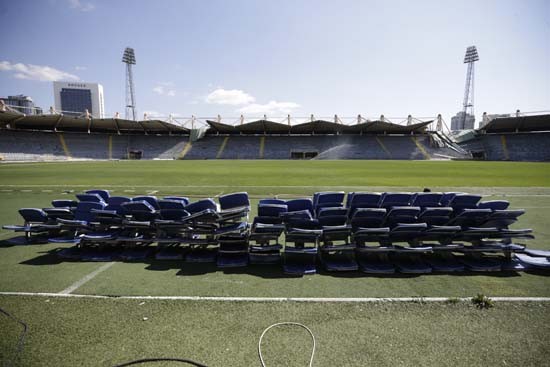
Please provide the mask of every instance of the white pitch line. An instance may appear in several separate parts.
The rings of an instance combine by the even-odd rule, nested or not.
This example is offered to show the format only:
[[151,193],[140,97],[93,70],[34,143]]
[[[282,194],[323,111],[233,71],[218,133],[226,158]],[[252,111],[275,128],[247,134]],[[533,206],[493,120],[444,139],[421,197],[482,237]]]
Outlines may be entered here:
[[[466,302],[471,301],[472,297],[463,297],[459,298],[449,297],[387,297],[379,298],[375,297],[361,298],[352,298],[302,297],[232,297],[196,296],[116,296],[94,295],[63,293],[7,292],[0,292],[0,296],[26,296],[47,297],[70,298],[109,299],[157,300],[194,301],[235,302],[308,302],[331,303],[358,303],[381,302],[440,302],[459,301]],[[550,297],[488,297],[495,302],[550,302]]]
[[89,281],[102,272],[106,270],[115,264],[115,262],[110,262],[103,265],[99,268],[84,277],[71,285],[67,288],[61,291],[59,294],[67,295],[70,294],[81,286]]

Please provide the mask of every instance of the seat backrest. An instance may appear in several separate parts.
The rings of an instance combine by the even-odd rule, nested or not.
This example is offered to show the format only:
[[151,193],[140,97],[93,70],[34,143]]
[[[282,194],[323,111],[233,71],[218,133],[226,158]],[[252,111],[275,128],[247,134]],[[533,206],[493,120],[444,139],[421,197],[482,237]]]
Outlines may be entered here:
[[74,200],[58,199],[59,200],[54,200],[51,202],[53,207],[56,208],[74,208],[77,206],[78,202]]
[[318,221],[315,219],[309,219],[293,217],[294,218],[289,218],[286,222],[288,228],[308,229],[312,230],[316,229],[320,229],[320,225]]
[[167,196],[162,199],[167,200],[175,200],[184,202],[185,205],[188,205],[189,203],[190,202],[188,197],[176,196]]
[[318,221],[321,226],[341,226],[346,225],[346,224],[348,220],[347,215],[342,216],[342,215],[329,215],[318,218]]
[[214,200],[213,200],[209,198],[208,199],[204,199],[188,204],[185,208],[185,210],[192,214],[207,210],[210,210],[217,211],[217,205]]
[[95,220],[95,213],[93,213],[93,210],[104,210],[107,205],[103,202],[88,202],[82,201],[78,203],[78,204],[74,212],[74,219],[76,220],[89,222]]
[[384,222],[387,213],[386,209],[380,208],[358,208],[354,213],[350,221],[353,230],[356,230],[358,228],[380,228]]
[[169,200],[165,199],[163,200],[159,200],[158,203],[160,210],[167,209],[181,209],[183,210],[186,206],[184,202],[179,200]]
[[317,218],[321,218],[331,216],[342,216],[347,218],[348,214],[348,209],[343,207],[324,207],[326,208],[321,208],[319,209],[317,214]]
[[345,192],[316,192],[313,196],[313,205],[315,209],[321,207],[325,207],[329,206],[334,207],[342,206],[345,196]]
[[381,200],[382,194],[378,193],[354,192],[350,192],[348,195],[347,204],[346,206],[351,209],[362,208],[378,208]]
[[76,196],[80,202],[104,202],[103,198],[98,194],[96,193],[87,194],[89,193],[84,193],[82,194],[76,194]]
[[459,194],[463,194],[459,192],[444,192],[442,196],[440,201],[440,205],[443,206],[449,206],[449,204],[454,197]]
[[45,213],[42,209],[36,208],[21,208],[20,210],[19,208],[19,213],[26,223],[46,223],[48,219],[46,212]]
[[413,223],[417,222],[418,217],[420,213],[421,209],[420,207],[398,206],[394,206],[388,213],[386,219],[386,223],[390,226],[394,226],[400,223],[406,224]]
[[249,207],[250,205],[248,194],[247,192],[240,192],[238,193],[233,193],[221,196],[219,198],[220,207],[222,210],[243,207]]
[[107,200],[107,204],[112,205],[121,205],[124,203],[129,202],[132,200],[128,197],[118,196],[110,196]]
[[288,210],[288,212],[307,210],[313,215],[314,214],[313,209],[313,204],[312,199],[308,198],[301,198],[299,199],[295,199],[287,200],[286,203]]
[[440,202],[443,195],[442,193],[425,192],[415,193],[411,203],[412,206],[427,207],[436,207],[440,206]]
[[151,205],[155,210],[159,210],[160,208],[159,203],[158,205],[158,200],[156,196],[139,196],[132,198],[132,201],[145,201]]
[[175,220],[175,221],[184,219],[185,217],[189,217],[190,213],[184,209],[179,209],[174,208],[170,209],[161,209],[160,211],[160,215],[162,219],[167,220]]
[[385,193],[382,198],[380,205],[380,207],[389,208],[396,206],[406,206],[410,205],[413,195],[412,193]]
[[140,221],[148,221],[154,219],[156,216],[156,209],[148,202],[144,200],[138,201],[132,200],[131,202],[123,203],[122,206],[126,212],[125,214],[130,216],[134,219]]
[[430,225],[443,225],[447,223],[453,213],[453,209],[448,207],[425,207],[421,212],[418,217],[418,222],[423,223]]
[[265,217],[280,217],[282,213],[286,213],[288,208],[286,204],[259,204],[258,207],[258,216]]
[[158,201],[160,208],[160,214],[162,219],[171,220],[179,220],[190,215],[190,213],[185,209],[186,205],[185,205],[184,201],[178,200],[160,200]]
[[492,200],[490,201],[485,201],[478,203],[477,208],[482,209],[500,210],[507,210],[510,204],[508,201],[504,200]]
[[300,210],[302,211],[285,212],[280,214],[281,218],[286,222],[288,222],[292,220],[293,219],[305,219],[309,220],[313,219],[313,215],[312,217],[310,210]]
[[282,205],[286,205],[286,201],[281,199],[267,198],[263,199],[260,199],[258,205],[265,204],[271,204]]
[[93,189],[85,192],[87,194],[97,194],[105,201],[107,201],[110,196],[110,192],[108,190],[98,189]]
[[65,219],[70,220],[74,218],[74,214],[70,209],[66,207],[61,207],[57,208],[53,207],[55,208],[46,208],[42,209],[45,211],[47,215],[49,220],[54,221],[57,219]]
[[479,195],[465,194],[458,194],[449,202],[448,206],[452,207],[454,210],[469,209],[477,208],[477,203],[483,198]]
[[486,228],[488,227],[492,227],[501,229],[506,228],[518,221],[518,217],[524,214],[526,210],[520,209],[514,210],[495,210],[487,217],[485,222],[481,226]]
[[449,221],[448,225],[458,225],[464,227],[476,227],[481,225],[485,222],[488,217],[493,212],[489,209],[465,209]]

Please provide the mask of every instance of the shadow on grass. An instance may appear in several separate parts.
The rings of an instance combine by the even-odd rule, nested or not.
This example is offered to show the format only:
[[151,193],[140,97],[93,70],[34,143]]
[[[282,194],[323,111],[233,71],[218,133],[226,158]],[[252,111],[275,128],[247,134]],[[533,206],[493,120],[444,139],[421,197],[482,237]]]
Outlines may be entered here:
[[36,257],[20,262],[20,264],[25,265],[41,266],[42,265],[56,265],[65,262],[74,262],[74,260],[70,260],[59,257],[57,253],[59,249],[53,249],[49,251],[38,252],[40,255]]
[[[292,275],[284,273],[282,264],[250,264],[246,267],[226,268],[218,268],[216,263],[207,263],[187,262],[183,260],[157,260],[150,256],[147,259],[126,261],[124,262],[146,264],[145,269],[152,271],[161,271],[178,270],[176,276],[193,276],[204,275],[209,273],[222,272],[225,274],[245,274],[266,279],[289,278],[299,278],[303,276],[299,275]],[[510,270],[491,272],[477,272],[473,271],[451,272],[447,273],[439,272],[435,272],[428,274],[406,274],[402,273],[386,274],[368,274],[358,271],[332,272],[326,271],[321,264],[317,264],[317,274],[320,276],[338,278],[378,278],[401,279],[425,277],[443,275],[461,277],[476,277],[513,278],[521,276],[521,272]],[[21,262],[20,264],[33,266],[50,265],[55,265],[66,262],[81,262],[76,258],[66,258],[59,256],[60,251],[67,248],[60,247],[46,251],[38,252],[38,256],[32,258]],[[522,271],[527,274],[541,276],[550,276],[550,270],[533,268]],[[113,258],[105,261],[123,261],[118,259],[115,251]]]

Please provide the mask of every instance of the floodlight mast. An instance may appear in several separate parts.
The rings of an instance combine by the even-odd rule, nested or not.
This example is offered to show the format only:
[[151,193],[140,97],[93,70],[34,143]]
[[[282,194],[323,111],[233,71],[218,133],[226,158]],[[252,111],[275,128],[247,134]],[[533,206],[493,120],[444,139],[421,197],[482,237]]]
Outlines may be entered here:
[[126,64],[126,101],[125,118],[127,119],[136,120],[136,116],[135,95],[133,79],[132,66],[136,64],[135,54],[133,48],[127,47],[124,52],[122,62]]
[[466,125],[465,124],[467,114],[474,115],[474,63],[479,60],[478,52],[475,45],[467,47],[464,59],[464,63],[468,64],[467,71],[465,89],[464,95],[463,106],[462,126]]

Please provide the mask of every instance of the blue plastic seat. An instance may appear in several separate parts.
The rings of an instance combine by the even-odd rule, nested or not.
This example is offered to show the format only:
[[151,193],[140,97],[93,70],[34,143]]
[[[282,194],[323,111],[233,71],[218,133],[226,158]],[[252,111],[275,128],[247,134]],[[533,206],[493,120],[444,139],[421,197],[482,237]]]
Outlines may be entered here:
[[448,223],[453,213],[453,209],[448,207],[426,207],[421,210],[421,212],[418,216],[418,222],[427,224],[430,226],[436,225],[440,226]]
[[132,197],[132,201],[141,202],[139,201],[144,201],[148,203],[150,205],[156,210],[159,210],[160,208],[159,203],[158,205],[158,200],[156,196],[138,196],[133,198]]
[[77,194],[75,195],[81,203],[82,202],[96,202],[103,203],[105,202],[101,196],[102,195],[100,195],[96,193],[87,194],[89,193],[85,193],[83,194]]
[[378,193],[351,192],[348,195],[346,206],[349,208],[349,216],[352,217],[356,210],[360,208],[379,208],[382,194]]
[[465,194],[456,194],[450,201],[447,206],[452,207],[454,211],[458,213],[465,209],[473,209],[477,208],[477,203],[483,198],[479,195]]
[[72,209],[77,207],[78,202],[74,200],[58,199],[59,200],[54,200],[51,202],[53,207],[56,208],[68,208]]
[[424,192],[420,192],[415,194],[411,202],[411,206],[418,206],[422,208],[428,207],[432,208],[441,206],[440,202],[443,196],[443,193]]
[[393,227],[399,224],[413,223],[417,222],[418,217],[420,213],[421,209],[420,207],[404,206],[393,206],[389,211],[386,217],[386,221],[385,222],[388,227]]
[[126,215],[130,216],[133,221],[147,222],[158,218],[158,214],[156,210],[149,202],[144,200],[138,201],[132,200],[131,202],[123,203],[122,206],[126,213]]
[[187,205],[191,202],[190,201],[188,197],[176,196],[167,196],[162,199],[167,200],[174,200],[181,201],[185,204],[183,205]]
[[280,218],[282,215],[288,211],[288,208],[286,204],[266,204],[260,203],[258,206],[258,216],[263,217],[276,217]]
[[314,211],[316,214],[320,208],[331,207],[339,207],[343,206],[344,196],[345,198],[345,192],[316,192],[313,196],[313,201],[312,199]]
[[106,203],[109,198],[110,196],[110,192],[108,190],[98,189],[93,189],[85,192],[87,194],[98,194]]
[[305,211],[303,210],[309,211],[312,216],[314,215],[312,199],[308,198],[302,198],[298,199],[294,199],[288,200],[286,201],[287,209],[288,212],[294,212]]
[[281,205],[286,205],[286,201],[281,199],[269,198],[259,199],[258,205],[270,204]]
[[413,193],[386,193],[382,195],[380,206],[381,207],[390,209],[395,206],[409,206],[413,197]]
[[490,200],[492,201],[487,201],[479,202],[477,206],[477,208],[482,209],[490,209],[494,211],[497,210],[507,210],[510,204],[508,201],[504,200]]
[[222,211],[237,208],[250,207],[249,196],[248,198],[248,193],[244,192],[237,193],[233,193],[221,196],[219,198],[220,207]]

